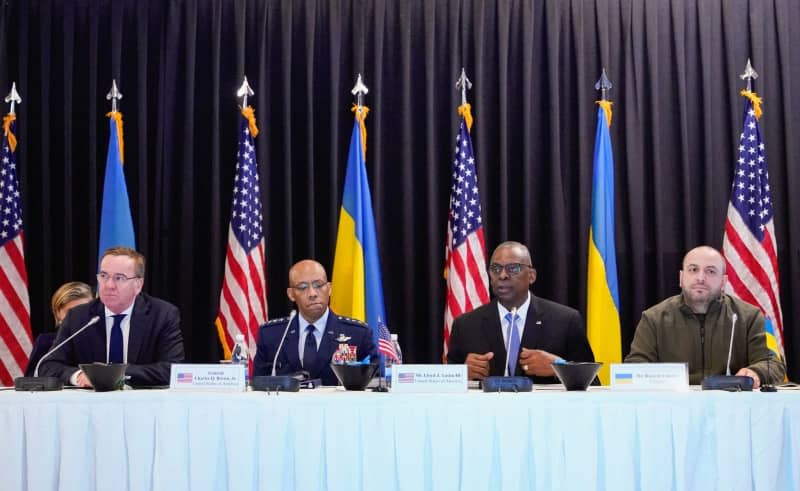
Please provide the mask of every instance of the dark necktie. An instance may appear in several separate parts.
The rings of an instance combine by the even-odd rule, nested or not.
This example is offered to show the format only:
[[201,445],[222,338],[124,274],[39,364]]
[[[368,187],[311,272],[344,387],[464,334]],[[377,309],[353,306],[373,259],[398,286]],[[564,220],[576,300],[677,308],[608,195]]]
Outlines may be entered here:
[[119,314],[117,315],[113,315],[114,320],[110,335],[109,354],[109,363],[124,363],[123,350],[123,337],[121,327],[121,323],[127,314]]
[[313,325],[308,325],[306,329],[306,335],[303,359],[303,368],[309,372],[315,361],[317,353],[317,346],[314,334],[315,328]]

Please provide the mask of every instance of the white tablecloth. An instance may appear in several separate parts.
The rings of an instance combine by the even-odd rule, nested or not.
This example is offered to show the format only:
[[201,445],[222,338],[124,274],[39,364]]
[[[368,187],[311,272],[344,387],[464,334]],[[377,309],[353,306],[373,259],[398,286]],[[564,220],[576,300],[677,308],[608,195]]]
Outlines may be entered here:
[[375,394],[324,389],[276,396],[263,393],[193,393],[166,391],[0,393],[0,488],[10,490],[124,490],[379,489],[384,490],[533,489],[761,490],[800,489],[800,392],[759,393],[690,392],[680,393],[591,391],[584,393],[539,390],[523,394]]

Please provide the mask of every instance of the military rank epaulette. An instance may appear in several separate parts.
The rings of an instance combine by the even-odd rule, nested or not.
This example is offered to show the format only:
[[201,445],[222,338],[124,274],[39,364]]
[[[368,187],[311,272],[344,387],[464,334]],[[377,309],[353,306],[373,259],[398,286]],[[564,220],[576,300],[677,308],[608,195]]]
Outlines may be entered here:
[[361,326],[364,327],[368,327],[368,324],[358,319],[356,319],[339,315],[337,315],[338,319],[343,322]]
[[272,319],[266,322],[266,325],[272,325],[280,323],[284,323],[289,320],[289,319],[288,315],[287,317]]

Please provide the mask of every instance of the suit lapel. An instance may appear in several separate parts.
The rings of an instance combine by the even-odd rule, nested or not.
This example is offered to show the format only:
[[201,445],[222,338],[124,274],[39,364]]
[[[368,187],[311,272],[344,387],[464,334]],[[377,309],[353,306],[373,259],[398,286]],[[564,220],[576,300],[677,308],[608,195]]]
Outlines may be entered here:
[[502,331],[496,300],[491,302],[490,308],[486,309],[484,317],[482,321],[483,325],[482,333],[483,331],[484,340],[494,354],[493,358],[490,362],[490,374],[502,376],[505,372],[505,366],[507,363],[507,354]]
[[529,349],[534,349],[537,345],[541,329],[543,327],[542,310],[540,307],[538,298],[531,294],[530,299],[531,299],[526,317],[525,326],[520,346]]
[[[98,299],[91,309],[91,317],[99,316],[100,320],[93,326],[88,329],[94,332],[84,332],[73,339],[72,343],[75,343],[82,336],[86,335],[90,343],[90,353],[87,359],[105,362],[107,361],[106,320],[104,306]],[[78,341],[74,346],[80,346],[83,341]],[[83,352],[79,349],[76,349],[76,352]]]
[[144,343],[144,338],[148,331],[146,326],[150,325],[150,314],[149,303],[140,295],[136,298],[131,315],[129,330],[127,360],[128,363],[138,363],[141,350]]

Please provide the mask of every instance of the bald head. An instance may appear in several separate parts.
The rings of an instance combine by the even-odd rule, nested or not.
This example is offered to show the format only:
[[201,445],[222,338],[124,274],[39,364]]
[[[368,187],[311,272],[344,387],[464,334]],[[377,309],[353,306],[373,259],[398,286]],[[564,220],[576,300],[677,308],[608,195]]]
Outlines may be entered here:
[[323,266],[317,261],[309,259],[305,259],[294,264],[289,271],[289,284],[293,285],[298,282],[297,277],[302,276],[306,274],[321,275],[321,278],[327,281],[327,275]]
[[308,259],[297,262],[289,271],[289,285],[287,289],[287,295],[290,300],[295,303],[301,316],[310,323],[314,323],[322,317],[328,308],[331,288],[324,268],[319,262]]
[[493,252],[492,257],[496,256],[500,250],[507,250],[525,264],[532,266],[532,260],[528,247],[521,243],[514,241],[505,241],[497,246]]
[[530,286],[536,281],[536,271],[532,266],[530,254],[526,246],[518,242],[508,241],[497,246],[493,252],[488,270],[491,287],[498,301],[507,309],[518,308],[528,299]]
[[687,252],[683,259],[682,265],[682,269],[685,269],[688,264],[702,260],[707,263],[715,263],[722,274],[726,274],[726,263],[724,258],[718,250],[710,246],[704,245],[693,248]]

